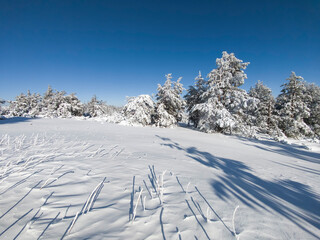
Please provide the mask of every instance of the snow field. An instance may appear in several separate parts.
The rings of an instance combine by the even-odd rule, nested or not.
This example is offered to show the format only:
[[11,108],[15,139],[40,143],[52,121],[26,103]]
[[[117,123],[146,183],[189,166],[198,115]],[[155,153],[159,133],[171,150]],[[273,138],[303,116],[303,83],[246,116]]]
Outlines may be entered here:
[[[0,239],[180,239],[319,239],[320,218],[319,153],[310,151],[301,146],[284,144],[265,139],[259,141],[217,134],[207,134],[182,128],[170,129],[150,128],[138,128],[70,119],[35,119],[17,122],[4,122],[0,127]],[[313,149],[317,149],[318,145],[314,144]]]

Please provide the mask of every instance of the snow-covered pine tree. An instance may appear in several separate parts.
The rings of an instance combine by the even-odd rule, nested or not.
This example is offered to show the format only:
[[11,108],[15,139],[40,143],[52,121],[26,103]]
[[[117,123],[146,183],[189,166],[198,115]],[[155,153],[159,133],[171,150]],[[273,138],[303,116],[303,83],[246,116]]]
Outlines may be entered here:
[[41,103],[42,97],[38,94],[32,94],[28,89],[28,91],[27,95],[26,95],[22,93],[16,97],[17,98],[13,101],[9,101],[10,104],[9,109],[9,115],[14,116],[26,117],[29,116],[33,117],[38,116],[41,110]]
[[303,95],[306,91],[306,87],[304,83],[304,79],[300,76],[296,76],[295,72],[291,72],[288,82],[282,85],[281,94],[277,98],[275,107],[276,111],[280,118],[279,123],[279,128],[282,129],[286,136],[296,138],[307,136],[312,137],[313,133],[309,126],[303,121],[310,116],[310,110],[304,100],[305,96]]
[[53,117],[71,117],[70,108],[70,107],[66,100],[66,94],[68,94],[64,91],[56,91],[54,95],[52,105],[51,107],[53,107]]
[[177,124],[177,119],[172,115],[167,112],[166,107],[163,103],[159,103],[161,104],[157,104],[154,117],[154,121],[156,126],[161,127],[169,127],[173,126]]
[[3,115],[5,115],[5,112],[3,108],[2,107],[3,103],[4,105],[6,101],[0,98],[0,120],[3,119]]
[[123,113],[126,119],[129,123],[134,125],[136,124],[143,125],[141,126],[151,125],[152,121],[152,117],[154,113],[154,107],[155,109],[154,103],[152,99],[149,95],[138,95],[140,96],[128,98],[128,102],[127,103],[124,107],[123,109]]
[[157,103],[155,117],[154,119],[157,126],[168,127],[175,124],[181,120],[182,116],[182,112],[185,106],[185,102],[181,96],[183,90],[183,86],[180,82],[182,78],[180,77],[176,82],[172,82],[172,73],[166,75],[166,81],[162,87],[159,83],[158,86],[158,92],[156,95]]
[[212,70],[208,75],[207,89],[201,96],[201,103],[196,105],[192,108],[191,112],[198,112],[200,117],[199,119],[198,128],[203,131],[210,132],[221,132],[225,133],[235,131],[243,133],[241,134],[251,135],[252,116],[249,114],[257,108],[258,100],[249,96],[244,90],[237,88],[242,85],[247,77],[243,70],[248,66],[249,62],[244,63],[242,60],[236,58],[233,53],[229,54],[226,52],[222,52],[222,58],[216,59],[217,68]]
[[250,63],[251,62],[245,62],[245,63],[241,60],[235,57],[234,53],[228,54],[225,50],[222,54],[222,58],[217,58],[216,61],[217,68],[212,70],[208,75],[209,78],[208,83],[211,88],[214,86],[218,88],[223,90],[236,88],[244,84],[244,80],[248,76],[243,72]]
[[83,116],[83,113],[84,109],[83,105],[76,95],[75,93],[71,93],[71,94],[67,96],[67,102],[68,100],[71,106],[71,112],[72,116]]
[[191,111],[193,107],[197,104],[203,103],[202,102],[202,97],[201,99],[202,94],[207,90],[206,82],[202,76],[200,70],[198,75],[195,79],[195,86],[189,86],[189,90],[188,88],[187,93],[184,97],[186,101],[186,109],[189,115],[189,122],[193,123],[194,127],[197,127],[199,120],[199,115],[198,111]]
[[73,93],[69,95],[65,96],[65,92],[58,92],[56,96],[57,96],[57,101],[58,105],[57,112],[58,116],[66,118],[67,117],[78,116],[82,116],[83,114],[83,105],[74,93]]
[[83,114],[83,105],[74,93],[68,95],[67,96],[65,91],[55,91],[50,87],[52,86],[48,86],[48,88],[46,92],[43,97],[42,104],[42,115],[49,117],[63,117],[82,116]]
[[41,114],[44,116],[49,117],[57,117],[57,112],[56,112],[58,108],[56,100],[56,91],[55,93],[50,85],[49,84],[47,91],[44,93],[42,101],[42,110]]
[[95,117],[101,117],[105,115],[106,115],[106,105],[102,100],[98,100],[97,96],[95,94],[87,104],[85,104],[84,109],[85,109],[84,112],[86,116]]
[[21,95],[16,96],[14,101],[9,101],[10,104],[9,109],[9,115],[12,116],[20,116],[20,117],[25,115],[29,110],[28,102],[27,100],[27,96],[23,93],[19,94]]
[[39,116],[40,113],[42,108],[42,98],[40,94],[38,93],[33,93],[32,96],[28,90],[28,94],[27,96],[29,103],[30,107],[30,111],[29,111],[28,115],[33,116],[31,117]]
[[275,102],[275,98],[273,97],[271,89],[266,86],[259,80],[254,87],[251,87],[248,95],[254,98],[259,99],[258,108],[253,114],[255,116],[256,120],[255,125],[259,127],[262,132],[268,133],[272,133],[277,127],[275,116],[273,115]]
[[226,133],[228,131],[231,133],[236,121],[236,120],[230,113],[223,105],[216,96],[212,96],[206,100],[206,102],[198,104],[193,107],[191,111],[193,113],[199,113],[199,120],[197,126],[200,130],[208,133],[215,132],[222,132]]
[[304,118],[304,120],[311,128],[316,136],[316,137],[320,139],[320,87],[315,84],[309,84],[305,83],[306,90],[304,94],[304,100],[310,110],[310,115],[308,118]]

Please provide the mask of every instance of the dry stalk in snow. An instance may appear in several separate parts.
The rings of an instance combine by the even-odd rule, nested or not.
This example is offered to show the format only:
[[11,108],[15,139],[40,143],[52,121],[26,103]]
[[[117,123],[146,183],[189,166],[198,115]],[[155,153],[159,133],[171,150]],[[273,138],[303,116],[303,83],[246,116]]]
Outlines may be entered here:
[[190,185],[190,182],[188,182],[186,189],[186,193],[188,193],[188,189]]
[[86,214],[86,212],[89,212],[91,207],[93,203],[93,201],[97,192],[97,191],[100,187],[101,186],[102,186],[106,178],[106,176],[101,183],[99,183],[91,193],[88,199],[87,200],[83,210],[82,213]]
[[45,182],[41,187],[40,190],[44,188],[47,184],[49,181],[49,180],[53,180],[51,179],[56,180],[59,178],[48,178]]
[[234,235],[236,238],[236,240],[239,240],[240,238],[241,237],[237,236],[235,228],[235,222],[234,224],[235,216],[236,212],[239,207],[239,205],[237,205],[234,211],[232,221],[233,225],[233,229]]
[[146,196],[144,196],[143,201],[143,209],[145,212],[146,204]]
[[68,235],[71,231],[79,215],[79,211],[78,211],[75,216],[68,232]]
[[211,209],[210,211],[209,207],[207,207],[207,218],[206,216],[207,222],[209,222],[210,224],[211,220]]
[[137,207],[139,203],[140,198],[143,190],[143,188],[141,188],[141,192],[140,190],[137,201],[135,207],[133,211],[133,216],[132,221],[134,221],[135,220]]

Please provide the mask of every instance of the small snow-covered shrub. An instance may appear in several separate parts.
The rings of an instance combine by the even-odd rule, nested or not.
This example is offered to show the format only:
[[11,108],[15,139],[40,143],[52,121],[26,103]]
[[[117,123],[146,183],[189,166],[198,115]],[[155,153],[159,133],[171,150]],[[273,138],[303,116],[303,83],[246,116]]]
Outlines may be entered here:
[[114,107],[116,106],[107,105],[104,101],[100,100],[94,95],[90,101],[88,103],[84,104],[84,115],[90,117],[95,117],[104,118],[116,115],[120,112],[120,108]]
[[140,124],[144,126],[149,125],[152,123],[152,116],[154,113],[154,103],[152,99],[149,95],[141,95],[136,97],[132,97],[128,99],[128,103],[125,105],[123,109],[123,113],[127,121],[131,124]]

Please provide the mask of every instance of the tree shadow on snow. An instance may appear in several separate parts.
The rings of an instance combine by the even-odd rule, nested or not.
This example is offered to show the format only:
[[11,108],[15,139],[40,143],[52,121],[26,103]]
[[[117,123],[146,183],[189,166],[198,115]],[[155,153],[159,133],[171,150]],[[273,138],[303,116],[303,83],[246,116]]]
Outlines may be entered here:
[[[260,140],[249,138],[242,137],[238,136],[233,136],[236,138],[244,142],[246,145],[253,146],[262,150],[268,151],[287,156],[297,158],[297,159],[310,162],[320,164],[320,154],[315,152],[312,152],[306,149],[305,146],[293,145],[295,144],[291,145],[284,143],[278,142],[271,140]],[[249,140],[250,144],[247,144]]]
[[0,125],[3,124],[13,124],[21,122],[29,122],[30,120],[37,119],[37,118],[21,117],[12,117],[8,118],[5,118],[0,120]]
[[223,172],[216,180],[212,180],[211,185],[214,191],[220,199],[226,200],[231,196],[235,197],[245,205],[256,210],[262,209],[269,212],[271,210],[275,211],[295,224],[295,225],[317,238],[317,235],[307,229],[302,221],[304,221],[313,226],[320,229],[320,197],[308,186],[292,180],[274,180],[272,181],[263,179],[256,175],[247,165],[242,162],[230,159],[217,157],[208,152],[201,151],[194,147],[185,148],[170,139],[164,138],[157,136],[165,142],[161,145],[186,152],[186,156],[206,166],[219,170]]

